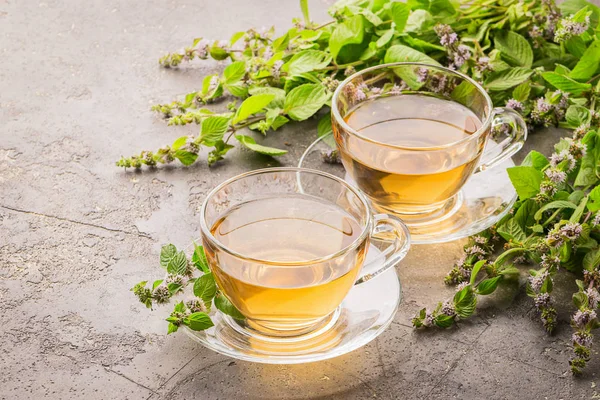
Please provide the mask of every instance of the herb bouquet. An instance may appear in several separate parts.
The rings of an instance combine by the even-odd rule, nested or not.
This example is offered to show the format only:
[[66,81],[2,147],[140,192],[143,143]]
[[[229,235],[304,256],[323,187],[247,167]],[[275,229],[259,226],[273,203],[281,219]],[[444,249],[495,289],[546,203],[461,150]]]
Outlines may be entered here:
[[[552,0],[410,0],[406,3],[381,0],[340,0],[330,10],[332,21],[319,25],[310,20],[306,0],[300,1],[304,19],[295,19],[293,28],[276,38],[273,30],[249,30],[235,33],[229,41],[194,40],[189,48],[162,56],[159,64],[170,68],[195,59],[231,60],[222,73],[204,77],[201,87],[180,99],[152,107],[172,125],[198,124],[199,135],[179,138],[171,145],[118,160],[118,167],[152,167],[177,160],[187,166],[197,161],[201,146],[210,149],[207,159],[209,166],[224,158],[235,142],[253,151],[272,156],[286,154],[285,150],[264,146],[241,130],[247,127],[266,136],[291,121],[306,120],[330,104],[331,94],[342,80],[357,70],[382,63],[407,61],[442,64],[467,74],[484,86],[497,106],[507,106],[521,113],[533,130],[536,126],[557,126],[572,129],[572,137],[561,139],[550,158],[532,150],[521,165],[507,170],[520,199],[511,212],[493,228],[469,239],[464,255],[446,277],[446,283],[459,285],[455,296],[431,310],[423,309],[412,319],[415,327],[448,327],[474,313],[478,297],[493,293],[499,284],[520,274],[514,263],[530,263],[538,267],[531,270],[526,290],[539,312],[544,327],[551,333],[556,324],[556,312],[552,300],[553,276],[560,267],[574,272],[579,289],[572,297],[577,310],[572,318],[574,356],[571,361],[572,372],[579,375],[589,358],[593,330],[600,326],[596,312],[600,301],[600,186],[600,115],[597,104],[600,94],[600,8],[584,0],[568,0],[557,7]],[[169,320],[169,333],[182,324],[198,331],[213,326],[206,312],[212,303],[228,315],[241,316],[218,292],[202,256],[202,249],[197,247],[192,261],[170,246],[164,246],[160,261],[168,271],[167,279],[154,282],[149,289],[144,281],[134,288],[135,294],[147,305],[166,302],[193,281],[195,299],[177,304]],[[214,113],[204,105],[224,98],[231,99],[226,113]],[[318,123],[319,136],[332,132],[327,114]],[[196,265],[205,275],[192,279],[190,265]],[[494,257],[499,246],[504,252]]]

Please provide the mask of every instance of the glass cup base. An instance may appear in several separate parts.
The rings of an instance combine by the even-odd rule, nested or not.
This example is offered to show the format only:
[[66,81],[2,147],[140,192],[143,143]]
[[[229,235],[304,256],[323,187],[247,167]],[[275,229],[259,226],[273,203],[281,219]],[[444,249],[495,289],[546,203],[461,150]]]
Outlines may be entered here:
[[[267,335],[254,329],[244,322],[237,321],[213,308],[210,313],[214,326],[204,331],[193,331],[183,326],[184,331],[193,339],[209,349],[234,358],[252,362],[278,364],[295,364],[313,362],[340,356],[363,346],[373,340],[387,328],[393,319],[401,300],[401,286],[395,268],[390,268],[367,282],[353,287],[340,306],[314,329],[307,333],[286,337]],[[378,269],[385,260],[379,248],[372,244],[369,249],[365,262],[375,261],[373,268]]]
[[[464,198],[463,192],[459,191],[458,193],[447,200],[433,207],[418,209],[408,209],[401,207],[396,208],[383,206],[370,199],[372,207],[375,211],[393,215],[401,218],[406,225],[410,228],[432,223],[436,223],[449,218],[459,210],[463,204]],[[350,177],[346,174],[345,180],[351,181]]]
[[[371,204],[374,210],[397,216],[403,220],[410,230],[412,244],[443,243],[474,235],[488,228],[497,222],[508,213],[517,199],[517,195],[505,169],[516,165],[511,159],[507,159],[497,166],[472,175],[462,188],[460,192],[438,209],[421,213],[400,213],[396,210]],[[357,185],[346,172],[341,164],[323,163],[323,153],[332,151],[330,145],[334,142],[331,134],[318,139],[307,148],[297,166],[318,169],[342,177],[349,183]],[[497,144],[490,138],[487,145],[492,147]]]

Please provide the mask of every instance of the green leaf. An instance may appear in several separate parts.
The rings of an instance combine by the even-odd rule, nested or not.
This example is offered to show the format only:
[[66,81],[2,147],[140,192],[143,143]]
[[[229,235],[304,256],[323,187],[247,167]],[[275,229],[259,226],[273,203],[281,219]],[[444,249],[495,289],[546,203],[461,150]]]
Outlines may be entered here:
[[202,299],[204,302],[208,303],[212,301],[216,294],[217,289],[215,281],[212,273],[206,273],[195,280],[193,290],[195,296]]
[[225,314],[230,316],[238,320],[244,320],[245,318],[241,313],[222,293],[218,292],[214,300],[215,307],[219,310]]
[[528,229],[535,224],[534,214],[538,211],[539,207],[538,203],[532,199],[527,199],[517,210],[514,215],[514,219],[519,225],[523,231],[523,232],[527,232]]
[[186,144],[188,137],[186,136],[182,136],[175,140],[172,146],[171,145],[172,150],[177,150],[184,146]]
[[598,177],[596,174],[596,157],[594,151],[588,151],[583,157],[581,161],[581,165],[578,172],[574,182],[574,187],[582,187],[594,184],[598,181]]
[[186,166],[188,166],[194,163],[198,157],[198,154],[183,150],[177,150],[174,155],[174,157],[178,159],[180,162]]
[[202,120],[201,128],[201,132],[200,139],[201,143],[210,146],[214,146],[215,143],[223,138],[224,133],[228,130],[229,126],[230,118],[221,116],[211,116]]
[[229,85],[234,84],[238,82],[245,76],[246,72],[246,65],[244,61],[236,61],[229,65],[224,69],[223,75],[224,79],[224,83]]
[[358,58],[364,47],[362,45],[365,34],[364,17],[361,15],[356,15],[346,19],[342,24],[337,24],[329,39],[329,46],[330,52],[334,60],[338,60],[338,56],[344,47],[347,47],[346,52],[348,55],[344,61],[346,62],[353,61],[352,58]]
[[[186,256],[184,252],[180,250],[175,256],[171,258],[167,265],[167,272],[171,274],[186,275],[187,271],[188,261]],[[162,262],[162,256],[161,259]]]
[[528,69],[531,68],[533,61],[533,52],[531,46],[525,38],[517,33],[510,31],[502,31],[504,32],[497,33],[494,39],[496,49],[500,51],[504,60],[513,66],[524,67]]
[[305,50],[295,54],[282,68],[285,71],[292,76],[324,68],[328,66],[332,59],[331,55],[319,50]]
[[548,159],[541,153],[534,150],[530,151],[521,164],[521,166],[530,166],[540,171],[542,171],[549,163]]
[[451,326],[454,322],[454,317],[443,314],[440,314],[435,317],[434,321],[435,325],[441,328],[447,328]]
[[589,252],[585,255],[582,264],[584,269],[590,271],[594,271],[600,264],[600,249],[596,249]]
[[160,264],[162,268],[167,269],[168,266],[171,261],[177,254],[177,247],[172,244],[166,244],[168,245],[164,245],[161,249],[160,260]]
[[473,314],[475,310],[477,299],[474,291],[471,286],[467,286],[456,293],[453,299],[457,315],[462,318],[467,318]]
[[244,135],[235,135],[236,139],[246,147],[251,150],[265,155],[272,156],[280,156],[286,154],[287,150],[278,149],[257,144],[255,140],[252,137]]
[[171,295],[173,295],[180,291],[183,285],[175,283],[172,282],[167,285],[167,287]]
[[508,175],[520,198],[522,200],[535,196],[539,191],[541,182],[543,178],[543,173],[533,167],[525,166],[510,167],[507,170]]
[[476,263],[475,264],[471,272],[470,284],[473,285],[475,282],[477,276],[481,268],[485,265],[486,261],[485,260],[481,260]]
[[163,281],[164,280],[157,280],[155,281],[154,281],[152,286],[152,290],[156,289]]
[[178,326],[171,322],[170,322],[168,326],[168,330],[167,334],[171,334],[172,333],[177,332],[178,328]]
[[226,59],[229,55],[230,54],[218,45],[218,41],[215,41],[211,47],[210,47],[209,51],[212,58],[219,61]]
[[552,209],[566,208],[571,209],[575,209],[578,207],[573,203],[569,201],[559,200],[558,201],[554,201],[545,205],[536,212],[534,217],[536,221],[540,221],[542,218],[545,211]]
[[336,147],[335,138],[334,140],[333,134],[331,118],[329,113],[322,116],[318,123],[317,128],[317,134],[319,138],[323,138],[323,142],[327,144],[330,148],[335,149]]
[[253,96],[261,94],[271,94],[275,96],[269,105],[269,107],[275,107],[282,108],[284,103],[286,94],[285,90],[279,88],[266,86],[264,87],[254,87],[249,89],[249,94]]
[[305,24],[308,25],[310,24],[310,17],[309,13],[308,0],[300,0],[300,3],[303,16]]
[[587,307],[588,305],[588,298],[586,294],[582,292],[577,292],[573,294],[573,302],[575,306],[579,309],[583,307]]
[[531,86],[528,82],[524,82],[519,85],[513,90],[512,97],[516,100],[522,102],[526,101],[529,97],[531,90]]
[[203,312],[197,312],[190,315],[185,320],[187,324],[192,330],[196,331],[200,331],[205,330],[215,325],[207,314]]
[[477,293],[480,295],[488,295],[494,292],[495,291],[502,276],[497,276],[492,278],[486,279],[480,282],[477,286]]
[[429,64],[438,65],[439,67],[440,63],[423,53],[404,45],[394,45],[389,48],[386,53],[384,59],[384,63],[403,62],[421,62]]
[[587,208],[589,211],[594,212],[600,210],[600,186],[596,186],[595,188],[591,190],[588,196],[589,197],[588,199]]
[[192,257],[192,261],[196,267],[204,273],[209,273],[210,271],[204,248],[200,245],[194,243],[195,249]]
[[394,35],[394,30],[390,29],[389,29],[376,41],[376,45],[378,49],[384,47],[390,42]]
[[584,197],[581,201],[576,209],[569,219],[570,222],[579,222],[581,217],[582,216],[585,209],[588,201],[588,197]]
[[405,3],[399,2],[391,2],[391,17],[392,21],[395,25],[395,31],[399,33],[403,33],[407,23],[409,17],[410,11],[409,7]]
[[509,68],[502,71],[490,73],[483,85],[490,91],[503,91],[520,84],[527,80],[532,75],[533,71],[527,68],[517,67],[515,68]]
[[284,112],[292,119],[298,121],[305,120],[315,114],[318,110],[322,108],[329,99],[329,94],[323,86],[318,84],[303,84],[292,89],[286,96],[284,104]]
[[518,242],[522,242],[526,239],[526,235],[514,218],[511,218],[503,224],[497,229],[497,233],[501,236],[507,241],[512,240]]
[[250,97],[243,101],[236,113],[232,121],[232,124],[236,124],[247,119],[252,115],[260,112],[276,97],[272,94],[258,94]]
[[458,85],[453,90],[451,94],[451,98],[457,102],[470,108],[478,97],[476,94],[478,90],[476,86],[465,80]]
[[589,122],[590,118],[590,113],[588,108],[582,106],[576,105],[571,105],[567,110],[566,115],[566,119],[571,127],[575,128],[581,125]]
[[407,32],[421,33],[427,31],[435,22],[433,16],[428,11],[420,9],[415,11],[411,12],[407,21],[404,31]]
[[228,151],[235,147],[225,143],[221,140],[214,144],[215,148],[208,155],[207,161],[209,165],[212,165],[223,158]]
[[541,74],[545,80],[556,88],[561,90],[572,94],[578,96],[582,94],[582,93],[591,89],[591,84],[578,82],[568,77],[560,75],[554,72],[545,72]]
[[583,55],[569,75],[570,78],[580,81],[586,81],[592,77],[600,67],[600,40],[597,39],[589,46]]

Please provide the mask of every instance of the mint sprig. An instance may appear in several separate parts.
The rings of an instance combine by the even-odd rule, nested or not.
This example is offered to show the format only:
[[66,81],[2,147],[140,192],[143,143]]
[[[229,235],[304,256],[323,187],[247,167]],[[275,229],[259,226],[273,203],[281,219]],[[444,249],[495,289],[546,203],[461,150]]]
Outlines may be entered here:
[[[214,326],[209,314],[213,303],[219,311],[236,319],[244,320],[244,317],[218,289],[213,275],[210,271],[203,247],[195,244],[191,259],[187,257],[183,251],[179,251],[172,243],[161,247],[160,263],[163,268],[167,269],[167,276],[163,279],[154,281],[151,287],[147,287],[148,281],[139,282],[131,290],[138,299],[142,303],[148,308],[169,303],[175,297],[185,295],[187,286],[192,286],[193,297],[186,301],[180,301],[175,304],[173,311],[166,320],[169,323],[167,333],[170,334],[177,331],[180,326],[186,326],[193,330],[198,331],[204,330]],[[202,274],[197,277],[193,276],[198,269]]]

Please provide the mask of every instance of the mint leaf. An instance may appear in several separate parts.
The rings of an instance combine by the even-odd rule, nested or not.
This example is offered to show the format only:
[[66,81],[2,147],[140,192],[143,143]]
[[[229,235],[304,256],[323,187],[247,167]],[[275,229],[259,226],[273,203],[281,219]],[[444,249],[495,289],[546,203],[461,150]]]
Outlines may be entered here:
[[477,286],[477,293],[480,295],[488,295],[494,292],[495,291],[502,276],[497,276],[492,278],[486,279],[480,282]]
[[206,303],[211,302],[214,297],[216,293],[217,289],[214,278],[212,273],[206,273],[195,280],[193,290],[195,296],[202,299]]
[[535,213],[534,217],[536,221],[540,221],[543,217],[543,213],[548,210],[555,209],[563,208],[576,209],[577,207],[575,204],[569,201],[562,200],[558,200],[552,202],[545,205],[541,208]]
[[392,29],[388,29],[376,42],[376,44],[377,48],[381,48],[386,46],[392,39],[394,35],[394,30]]
[[548,159],[541,153],[532,149],[527,155],[521,164],[521,166],[531,166],[540,171],[542,171],[545,166],[549,165]]
[[273,87],[254,87],[249,89],[249,94],[253,96],[261,94],[270,94],[275,96],[269,105],[269,107],[277,107],[282,108],[283,106],[286,94],[285,90],[279,88]]
[[[188,261],[186,256],[184,252],[180,250],[175,256],[171,258],[167,265],[167,272],[171,274],[182,275],[186,275],[187,271]],[[162,255],[161,257],[161,263],[162,261]]]
[[244,61],[236,61],[226,67],[223,72],[224,83],[228,85],[234,84],[238,82],[245,76],[246,72],[246,65]]
[[596,269],[600,264],[600,249],[596,249],[586,254],[584,258],[582,263],[585,270],[592,271]]
[[164,245],[161,249],[160,260],[160,264],[162,268],[167,269],[168,266],[171,261],[177,254],[177,247],[172,244],[166,244],[168,245]]
[[474,284],[477,276],[482,267],[485,265],[486,261],[485,260],[481,260],[474,264],[472,271],[471,272],[470,285]]
[[533,167],[525,166],[510,167],[507,170],[508,175],[520,198],[522,200],[535,196],[540,191],[540,184],[543,178],[543,173]]
[[583,55],[569,75],[570,78],[581,81],[585,81],[591,78],[600,66],[600,40],[596,39],[586,50]]
[[518,223],[523,232],[527,232],[536,222],[534,218],[534,215],[538,210],[540,208],[538,203],[532,199],[528,199],[518,208],[513,217],[514,221]]
[[232,120],[232,124],[236,124],[247,119],[252,115],[261,112],[276,96],[272,94],[258,94],[250,97],[243,101]]
[[459,317],[463,318],[467,318],[473,314],[475,310],[477,300],[474,292],[471,286],[467,286],[456,293],[453,299],[456,313]]
[[324,68],[328,66],[332,59],[331,55],[319,50],[304,50],[294,55],[282,68],[285,71],[292,76]]
[[590,185],[594,184],[598,181],[598,177],[596,174],[596,165],[595,152],[589,149],[586,153],[581,160],[581,165],[578,172],[573,185],[576,187],[581,187]]
[[175,140],[171,146],[172,150],[177,150],[184,146],[186,144],[188,137],[186,136],[182,136]]
[[516,100],[522,102],[526,101],[529,97],[531,90],[531,86],[528,82],[524,82],[519,85],[513,90],[512,97]]
[[303,16],[305,24],[308,25],[310,24],[310,18],[309,13],[308,0],[300,0],[301,9]]
[[319,138],[323,138],[323,142],[327,144],[330,147],[334,149],[336,148],[335,140],[332,134],[333,132],[332,127],[332,123],[330,113],[323,115],[319,121],[317,127],[317,134]]
[[329,99],[329,95],[324,87],[319,84],[303,84],[292,89],[286,96],[284,104],[284,111],[292,119],[298,121],[306,120],[322,108]]
[[409,7],[405,3],[399,2],[391,2],[391,8],[390,12],[392,21],[395,25],[394,30],[399,33],[403,33],[407,23],[410,12]]
[[177,332],[178,328],[178,326],[171,322],[169,322],[167,335],[172,333]]
[[407,21],[404,31],[407,32],[421,33],[426,31],[434,25],[434,19],[430,12],[421,9],[411,12]]
[[186,325],[188,325],[192,330],[196,331],[200,331],[205,330],[215,325],[207,314],[202,312],[197,312],[190,315],[185,320]]
[[582,94],[585,91],[589,91],[591,88],[591,84],[578,82],[568,77],[560,75],[554,72],[545,72],[541,74],[545,80],[556,88],[572,94],[577,96]]
[[225,314],[230,316],[238,320],[244,320],[245,318],[237,308],[219,291],[214,299],[215,307],[219,310]]
[[224,133],[228,130],[229,126],[230,118],[221,116],[210,116],[202,121],[200,132],[201,132],[200,138],[200,142],[208,146],[214,146],[215,143],[223,138]]
[[394,45],[389,48],[386,53],[384,59],[384,63],[403,62],[421,62],[440,66],[440,63],[423,53],[404,45]]
[[344,57],[340,57],[340,63],[353,61],[359,57],[365,46],[362,45],[364,38],[365,27],[364,24],[364,17],[361,15],[356,15],[347,19],[342,23],[336,26],[329,39],[329,46],[330,52],[334,60],[338,60],[338,56],[344,48]]
[[198,157],[198,154],[187,151],[181,150],[177,150],[174,155],[174,157],[178,159],[180,162],[186,166],[188,166],[194,163]]
[[192,263],[200,270],[205,274],[210,272],[208,263],[203,246],[194,244],[195,248],[192,258]]
[[234,147],[234,146],[224,143],[223,140],[220,140],[214,145],[215,149],[211,151],[208,155],[207,160],[209,166],[212,165],[223,158],[228,151]]
[[514,68],[509,68],[502,71],[490,73],[483,85],[490,91],[503,91],[522,83],[532,75],[533,71],[527,68],[518,67]]
[[447,328],[451,326],[454,322],[454,317],[443,314],[440,314],[435,317],[434,321],[435,325],[441,328]]
[[580,219],[586,207],[589,197],[584,197],[579,204],[574,212],[569,219],[570,222],[579,222]]
[[236,139],[246,147],[251,150],[265,155],[272,156],[278,156],[286,154],[287,150],[278,149],[257,144],[253,138],[249,136],[241,135],[235,135]]
[[512,241],[521,242],[525,241],[526,237],[527,237],[524,231],[522,230],[520,225],[516,222],[514,218],[511,218],[503,224],[497,229],[497,233],[501,236],[507,241],[514,240]]
[[500,51],[503,59],[511,65],[520,67],[531,68],[533,61],[533,52],[531,46],[525,38],[517,33],[510,31],[505,31],[503,32],[497,33],[494,40],[496,49]]
[[591,190],[589,194],[589,198],[587,204],[587,209],[592,212],[594,212],[600,210],[600,186],[598,186]]
[[568,123],[571,127],[575,128],[581,125],[589,122],[590,118],[590,113],[588,109],[584,107],[577,105],[571,105],[567,110],[566,115],[566,119]]

